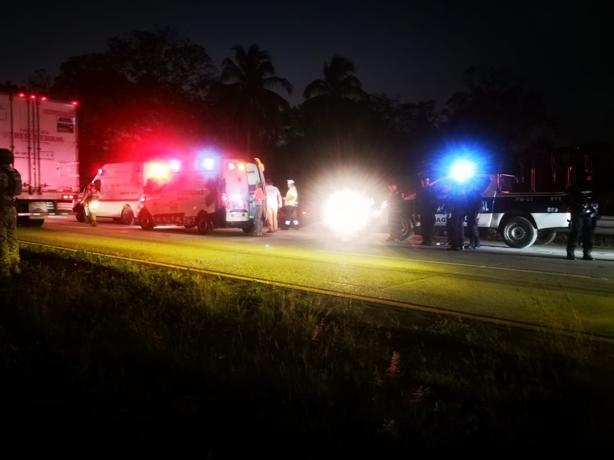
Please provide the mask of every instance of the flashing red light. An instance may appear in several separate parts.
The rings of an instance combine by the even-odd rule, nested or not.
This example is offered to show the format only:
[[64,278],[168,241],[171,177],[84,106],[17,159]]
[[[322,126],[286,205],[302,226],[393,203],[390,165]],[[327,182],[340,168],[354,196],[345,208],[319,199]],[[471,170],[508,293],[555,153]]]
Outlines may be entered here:
[[31,100],[35,100],[36,99],[36,95],[33,94],[29,96]]
[[169,163],[170,168],[172,172],[179,172],[181,168],[181,162],[178,160],[170,160]]
[[18,94],[18,97],[23,98],[25,98],[26,94],[25,96],[25,93],[22,92]]
[[78,106],[79,102],[75,100],[73,101],[71,101],[71,105],[74,107]]
[[46,101],[49,99],[45,96],[43,96],[39,99],[42,101]]

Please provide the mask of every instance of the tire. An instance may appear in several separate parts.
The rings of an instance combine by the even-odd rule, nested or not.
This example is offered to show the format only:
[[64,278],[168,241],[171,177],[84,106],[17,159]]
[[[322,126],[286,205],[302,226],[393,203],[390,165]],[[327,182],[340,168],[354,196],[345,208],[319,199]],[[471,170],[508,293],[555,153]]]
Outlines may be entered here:
[[253,233],[254,229],[254,226],[253,221],[248,224],[245,225],[247,226],[242,227],[243,232],[247,234],[249,234]]
[[124,225],[132,225],[134,222],[134,214],[130,206],[126,205],[122,210],[119,222]]
[[540,230],[542,231],[538,231],[538,236],[536,242],[536,244],[545,245],[552,243],[555,239],[557,235],[557,232],[552,230]]
[[142,209],[139,214],[138,221],[139,219],[139,224],[143,230],[152,230],[155,226],[155,224],[153,218],[150,213],[147,209]]
[[509,247],[522,249],[532,246],[536,241],[538,232],[529,219],[521,216],[514,216],[505,220],[501,230],[501,234],[504,241]]
[[415,227],[410,217],[403,217],[400,221],[400,227],[399,231],[398,236],[399,241],[403,241],[410,237],[414,235],[415,231]]
[[208,214],[202,211],[197,217],[196,222],[196,226],[199,233],[203,235],[212,233],[213,228],[213,224],[212,220]]
[[19,226],[28,227],[42,227],[45,221],[45,219],[32,219],[26,216],[21,216],[23,217],[18,217],[18,221],[17,222]]
[[82,223],[86,221],[86,217],[84,207],[81,205],[77,205],[75,208],[75,216],[77,221]]

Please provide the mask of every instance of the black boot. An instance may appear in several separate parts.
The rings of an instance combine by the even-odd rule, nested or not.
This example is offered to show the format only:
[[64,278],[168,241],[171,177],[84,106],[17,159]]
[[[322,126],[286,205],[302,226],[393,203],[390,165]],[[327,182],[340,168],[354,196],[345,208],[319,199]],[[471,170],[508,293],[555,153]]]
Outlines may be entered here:
[[594,260],[594,258],[592,256],[590,251],[584,251],[583,258],[583,260]]
[[574,248],[567,248],[567,257],[565,257],[569,260],[575,260]]

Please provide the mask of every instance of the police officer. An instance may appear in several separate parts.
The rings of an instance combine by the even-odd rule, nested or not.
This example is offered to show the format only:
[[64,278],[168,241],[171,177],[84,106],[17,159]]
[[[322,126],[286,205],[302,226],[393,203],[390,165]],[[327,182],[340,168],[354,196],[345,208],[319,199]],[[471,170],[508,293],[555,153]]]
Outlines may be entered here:
[[447,198],[446,207],[448,211],[448,220],[447,225],[449,236],[449,242],[450,246],[446,249],[460,251],[464,249],[464,224],[467,207],[467,192],[464,186],[453,187]]
[[420,188],[416,193],[416,209],[420,217],[420,223],[422,239],[421,245],[431,245],[433,244],[432,240],[435,223],[435,216],[438,205],[436,197],[430,183],[430,178],[425,175],[422,175],[420,181]]
[[467,228],[469,235],[469,244],[465,247],[475,249],[480,248],[479,221],[479,215],[482,210],[482,192],[486,186],[482,181],[476,179],[476,181],[469,186],[467,190],[465,204],[466,208],[464,213],[467,221]]
[[388,191],[389,193],[387,202],[388,216],[388,222],[389,236],[387,237],[387,241],[391,241],[398,240],[400,236],[401,222],[401,211],[403,198],[396,183],[388,183]]
[[575,260],[575,249],[580,239],[582,240],[583,256],[583,260],[594,260],[591,254],[593,243],[592,235],[596,222],[598,207],[597,203],[593,202],[591,192],[573,184],[567,191],[567,200],[571,211],[570,230],[567,245],[567,259],[571,260]]
[[0,149],[0,276],[5,277],[20,273],[19,263],[20,261],[18,244],[14,234],[15,232],[17,220],[17,213],[15,205],[15,197],[21,193],[22,189],[21,177],[18,171],[11,166],[14,161],[13,153],[7,149]]

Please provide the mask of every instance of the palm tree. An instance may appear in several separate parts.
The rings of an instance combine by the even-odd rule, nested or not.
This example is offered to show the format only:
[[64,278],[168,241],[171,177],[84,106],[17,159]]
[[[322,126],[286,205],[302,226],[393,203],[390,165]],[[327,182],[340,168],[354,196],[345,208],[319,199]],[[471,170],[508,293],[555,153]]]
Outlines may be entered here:
[[279,88],[290,94],[293,88],[288,80],[275,75],[275,69],[272,63],[269,53],[261,49],[257,44],[252,44],[247,51],[241,45],[233,48],[235,54],[234,59],[226,58],[222,64],[221,82],[223,82],[221,103],[223,107],[229,111],[238,128],[245,131],[245,146],[247,153],[251,153],[254,144],[253,137],[255,133],[259,136],[259,140],[267,136],[272,137],[277,134],[281,123],[281,114],[289,108],[289,102],[273,90]]
[[360,81],[355,75],[355,66],[351,61],[344,57],[335,54],[329,64],[325,63],[323,71],[324,73],[324,79],[318,79],[313,81],[306,87],[303,95],[305,99],[311,100],[316,99],[341,100],[345,99],[354,100],[360,100],[366,96]]

